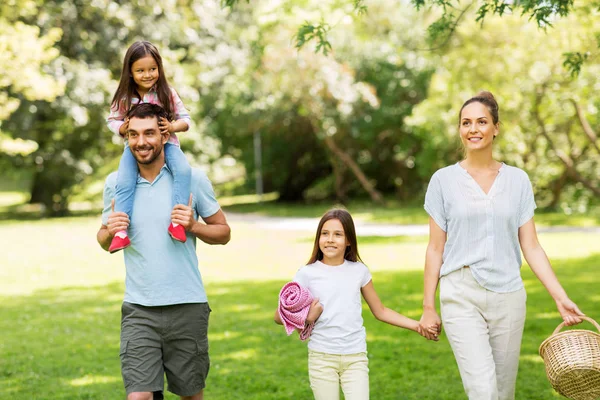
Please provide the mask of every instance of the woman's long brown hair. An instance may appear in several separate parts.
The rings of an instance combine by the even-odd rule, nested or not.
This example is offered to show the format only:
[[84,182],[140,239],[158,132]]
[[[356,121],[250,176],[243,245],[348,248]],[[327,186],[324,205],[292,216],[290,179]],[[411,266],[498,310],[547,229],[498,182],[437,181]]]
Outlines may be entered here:
[[323,254],[319,246],[319,240],[324,223],[329,220],[336,219],[340,221],[343,227],[346,238],[349,243],[345,250],[344,259],[355,262],[362,261],[359,255],[357,245],[357,241],[355,227],[353,220],[349,212],[343,209],[331,209],[324,214],[319,222],[314,243],[312,254],[307,264],[311,264],[323,259]]
[[132,103],[132,98],[137,97],[141,102],[141,97],[137,91],[137,87],[132,75],[131,70],[132,64],[138,60],[147,56],[152,56],[158,66],[159,77],[156,86],[158,97],[162,107],[166,110],[170,120],[174,118],[171,101],[171,93],[170,88],[164,73],[162,59],[156,47],[151,43],[147,41],[137,41],[130,46],[125,55],[120,81],[111,103],[111,109],[116,111],[122,106],[124,114],[130,110]]

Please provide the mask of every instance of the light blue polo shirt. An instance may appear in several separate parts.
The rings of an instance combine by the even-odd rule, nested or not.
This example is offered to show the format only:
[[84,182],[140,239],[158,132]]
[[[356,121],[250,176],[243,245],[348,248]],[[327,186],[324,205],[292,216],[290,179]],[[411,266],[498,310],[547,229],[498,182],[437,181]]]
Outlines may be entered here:
[[[128,232],[132,245],[123,250],[126,272],[124,301],[145,306],[158,306],[188,303],[199,303],[208,302],[198,265],[198,259],[196,253],[196,237],[188,233],[186,242],[182,243],[172,239],[167,230],[171,220],[173,176],[166,164],[152,183],[138,175],[133,211]],[[220,207],[216,199],[211,183],[205,173],[193,167],[191,182],[193,201],[194,217],[210,217],[219,211]],[[111,209],[111,201],[114,197],[117,177],[117,173],[113,172],[106,179],[104,190],[104,207],[102,215],[102,223],[106,225]]]

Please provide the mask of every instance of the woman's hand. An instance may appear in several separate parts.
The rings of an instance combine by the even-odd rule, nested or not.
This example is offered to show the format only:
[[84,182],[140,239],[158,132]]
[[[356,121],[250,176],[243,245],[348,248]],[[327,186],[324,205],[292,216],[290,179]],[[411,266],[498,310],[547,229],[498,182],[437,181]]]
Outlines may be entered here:
[[559,312],[564,321],[566,326],[570,326],[578,324],[582,322],[582,320],[580,317],[585,315],[579,309],[576,304],[567,297],[556,300],[556,304]]
[[312,302],[306,319],[306,324],[310,324],[314,322],[319,318],[323,311],[323,307],[318,298],[314,298]]
[[439,340],[439,335],[441,332],[441,321],[436,311],[432,309],[424,309],[423,314],[419,322],[419,325],[417,329],[418,333],[427,339],[436,341]]

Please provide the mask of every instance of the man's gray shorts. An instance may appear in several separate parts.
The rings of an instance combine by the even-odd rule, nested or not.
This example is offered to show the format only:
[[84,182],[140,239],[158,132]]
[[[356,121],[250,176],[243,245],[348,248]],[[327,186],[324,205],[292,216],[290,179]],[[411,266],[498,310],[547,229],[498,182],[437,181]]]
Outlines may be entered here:
[[166,373],[169,391],[180,396],[192,396],[204,388],[209,369],[208,342],[207,334],[210,309],[208,303],[195,303],[153,307],[148,307],[124,302],[122,306],[120,356],[122,376],[127,394],[134,392],[149,392],[162,391],[164,387],[164,377]]

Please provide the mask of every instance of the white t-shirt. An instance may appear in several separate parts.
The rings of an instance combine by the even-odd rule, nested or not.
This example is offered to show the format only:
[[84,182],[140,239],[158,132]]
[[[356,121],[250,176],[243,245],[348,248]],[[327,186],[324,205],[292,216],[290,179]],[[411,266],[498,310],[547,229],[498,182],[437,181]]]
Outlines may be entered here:
[[323,312],[316,322],[308,344],[308,348],[315,351],[331,354],[353,354],[366,352],[366,331],[363,325],[362,312],[361,288],[368,284],[372,278],[369,270],[363,263],[345,260],[343,264],[336,266],[328,266],[319,261],[300,268],[293,280],[310,291],[312,296],[318,298],[323,307]]

